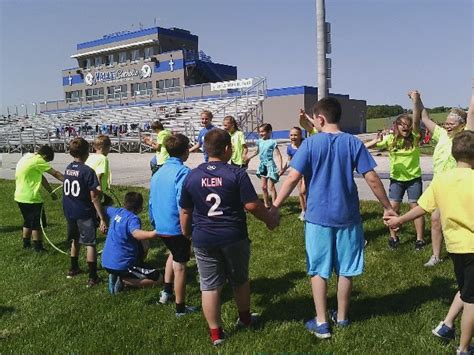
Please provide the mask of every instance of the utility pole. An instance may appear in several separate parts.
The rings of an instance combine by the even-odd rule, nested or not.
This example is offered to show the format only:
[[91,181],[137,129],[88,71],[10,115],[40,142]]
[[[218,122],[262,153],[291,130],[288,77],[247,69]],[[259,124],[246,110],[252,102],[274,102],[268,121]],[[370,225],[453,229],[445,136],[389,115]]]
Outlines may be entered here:
[[330,86],[330,60],[326,58],[326,54],[331,52],[330,46],[328,40],[330,36],[330,24],[325,22],[325,0],[316,0],[316,8],[317,52],[317,72],[318,100],[328,96],[328,89]]

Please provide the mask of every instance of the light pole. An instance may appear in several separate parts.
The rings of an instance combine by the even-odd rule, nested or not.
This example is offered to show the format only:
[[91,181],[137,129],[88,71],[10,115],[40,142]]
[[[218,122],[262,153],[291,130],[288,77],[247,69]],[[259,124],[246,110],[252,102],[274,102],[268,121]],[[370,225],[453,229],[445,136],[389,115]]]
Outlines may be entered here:
[[22,105],[20,106],[25,108],[25,116],[28,116],[27,104],[20,104]]
[[317,77],[318,89],[318,100],[326,97],[328,92],[327,88],[326,69],[326,36],[325,13],[325,0],[316,0],[316,6],[317,48],[317,65],[318,73]]
[[37,114],[37,104],[33,102],[34,103],[30,103],[35,107],[35,117]]
[[16,116],[18,116],[18,106],[16,105],[14,105],[15,107]]

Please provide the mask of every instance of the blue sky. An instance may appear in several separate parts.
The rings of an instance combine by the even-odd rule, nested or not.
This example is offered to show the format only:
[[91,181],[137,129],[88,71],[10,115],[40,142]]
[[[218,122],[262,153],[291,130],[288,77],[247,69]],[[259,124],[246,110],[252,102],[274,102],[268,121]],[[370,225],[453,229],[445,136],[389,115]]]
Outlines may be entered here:
[[[237,65],[239,77],[267,76],[269,88],[308,85],[316,86],[315,0],[172,0],[103,1],[39,0],[0,0],[0,109],[3,113],[8,105],[63,99],[61,69],[77,66],[70,56],[75,53],[76,44],[99,38],[106,34],[124,30],[138,30],[141,23],[144,28],[153,27],[155,17],[158,26],[184,28],[199,36],[199,45],[215,62]],[[332,24],[332,92],[349,95],[354,98],[367,100],[368,104],[399,104],[409,107],[406,91],[412,88],[420,89],[426,106],[468,106],[473,71],[473,0],[326,0],[326,19]]]

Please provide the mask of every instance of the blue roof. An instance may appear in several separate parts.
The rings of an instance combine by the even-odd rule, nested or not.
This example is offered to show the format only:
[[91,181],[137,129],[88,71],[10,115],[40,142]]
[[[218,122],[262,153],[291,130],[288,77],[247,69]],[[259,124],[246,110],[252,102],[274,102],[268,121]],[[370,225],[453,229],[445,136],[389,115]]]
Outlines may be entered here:
[[153,28],[144,29],[132,32],[128,31],[124,31],[115,33],[114,34],[106,35],[99,39],[91,41],[81,43],[77,44],[77,50],[89,48],[102,45],[126,40],[145,36],[153,34],[158,34],[184,38],[189,40],[198,41],[198,36],[190,34],[177,30],[169,29],[158,27],[151,27]]

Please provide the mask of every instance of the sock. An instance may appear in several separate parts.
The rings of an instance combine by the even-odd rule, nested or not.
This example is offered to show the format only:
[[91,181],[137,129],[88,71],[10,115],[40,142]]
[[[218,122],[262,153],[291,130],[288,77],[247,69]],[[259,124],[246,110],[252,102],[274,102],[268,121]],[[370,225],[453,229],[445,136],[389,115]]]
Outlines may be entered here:
[[185,309],[185,304],[184,302],[182,303],[176,303],[176,313],[185,313],[186,307]]
[[168,294],[172,294],[173,292],[173,283],[164,282],[164,291],[168,293]]
[[93,279],[94,280],[98,278],[97,273],[97,262],[87,262],[89,270],[89,279]]
[[35,250],[41,250],[43,249],[43,245],[41,240],[33,240],[33,245]]
[[223,329],[221,327],[213,329],[211,328],[210,327],[210,332],[211,340],[214,341],[219,339],[223,339]]
[[74,257],[72,256],[70,257],[71,261],[71,268],[69,269],[74,270],[78,270],[79,268],[78,261],[78,257]]
[[23,248],[30,248],[31,246],[31,238],[23,238]]
[[246,325],[250,325],[251,323],[251,315],[249,310],[245,311],[242,311],[244,312],[239,311],[239,318],[242,323]]

